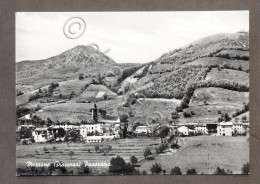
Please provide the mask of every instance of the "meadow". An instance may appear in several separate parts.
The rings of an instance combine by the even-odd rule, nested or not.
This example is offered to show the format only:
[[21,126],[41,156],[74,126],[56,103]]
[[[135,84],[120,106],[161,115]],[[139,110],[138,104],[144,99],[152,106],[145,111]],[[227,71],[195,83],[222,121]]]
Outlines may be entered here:
[[[197,136],[195,137],[184,137],[179,140],[181,147],[180,149],[164,153],[158,155],[154,154],[154,159],[150,160],[144,159],[143,154],[145,148],[150,147],[153,153],[155,153],[154,149],[160,142],[160,138],[152,139],[154,138],[143,137],[128,139],[121,139],[109,142],[95,143],[69,143],[68,145],[65,143],[43,144],[22,145],[20,144],[16,145],[17,160],[16,158],[17,167],[24,167],[27,161],[42,163],[49,163],[55,161],[61,161],[65,163],[71,163],[88,161],[90,163],[109,163],[112,157],[121,156],[127,163],[132,155],[137,157],[140,167],[135,168],[141,172],[146,171],[149,175],[151,166],[156,162],[161,164],[162,168],[166,170],[166,174],[170,174],[171,169],[176,166],[180,167],[184,174],[188,168],[195,168],[198,173],[203,174],[214,174],[214,171],[218,166],[222,168],[231,170],[235,174],[240,174],[243,163],[249,162],[249,144],[248,137],[229,137],[207,136]],[[95,148],[97,144],[101,148],[107,145],[112,146],[112,150],[105,155],[102,153],[96,153]],[[107,172],[108,167],[103,167],[92,166],[90,167],[94,173],[102,173]],[[48,147],[49,153],[45,153],[43,150],[44,147]],[[69,156],[69,151],[73,151],[75,155]]]

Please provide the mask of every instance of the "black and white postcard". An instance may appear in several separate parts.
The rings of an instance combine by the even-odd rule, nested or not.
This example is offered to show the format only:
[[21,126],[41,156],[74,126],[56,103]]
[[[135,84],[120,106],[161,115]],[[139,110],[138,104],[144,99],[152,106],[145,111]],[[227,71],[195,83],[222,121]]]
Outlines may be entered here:
[[16,64],[16,176],[57,175],[146,175],[249,174],[249,133],[250,129],[249,104],[249,11],[244,11],[154,11],[149,12],[16,12],[15,32]]

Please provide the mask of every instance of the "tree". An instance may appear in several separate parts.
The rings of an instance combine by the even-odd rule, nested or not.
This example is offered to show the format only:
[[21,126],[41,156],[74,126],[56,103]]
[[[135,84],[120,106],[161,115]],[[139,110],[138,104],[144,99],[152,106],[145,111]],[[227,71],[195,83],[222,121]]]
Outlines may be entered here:
[[83,73],[80,73],[78,78],[79,80],[83,80],[84,78]]
[[123,122],[128,122],[128,115],[124,114],[120,116],[120,121]]
[[157,153],[163,153],[163,152],[166,147],[164,144],[160,144],[160,145],[156,150]]
[[105,157],[106,153],[110,153],[109,152],[112,148],[112,146],[108,145],[106,147],[102,149],[102,150],[104,154]]
[[138,163],[138,160],[135,156],[131,156],[130,161],[132,164],[132,165],[136,165],[134,164]]
[[20,91],[18,91],[17,94],[17,96],[23,95],[24,93]]
[[78,169],[78,174],[85,175],[90,174],[91,173],[91,169],[83,163],[83,165],[82,163]]
[[242,71],[242,67],[243,66],[239,65],[238,70]]
[[[179,121],[178,120],[180,117],[178,113],[177,109],[176,107],[176,111],[173,111],[171,115],[174,125],[175,124]],[[178,108],[183,108],[181,106]],[[181,111],[182,111],[182,110],[181,109]]]
[[53,123],[53,122],[48,116],[47,121],[47,125],[48,127],[52,125]]
[[248,162],[245,164],[244,163],[242,169],[241,167],[242,173],[243,174],[244,174],[248,175],[250,170],[250,166]]
[[179,167],[175,167],[171,170],[171,174],[174,175],[182,175],[181,169]]
[[71,157],[72,160],[72,156],[74,155],[74,152],[73,151],[69,151],[68,155]]
[[68,174],[68,172],[65,166],[63,166],[62,162],[59,162],[59,164],[51,163],[49,167],[48,168],[48,172],[52,175],[61,175]]
[[220,118],[218,118],[218,122],[223,122],[223,121],[227,122],[231,120],[231,118],[227,113],[225,114],[222,113]]
[[95,148],[96,154],[99,149],[100,149],[98,145],[96,145]]
[[160,174],[162,171],[161,165],[157,163],[156,163],[154,164],[153,164],[150,170],[152,173],[153,174]]
[[124,159],[119,156],[115,157],[117,158],[113,158],[110,160],[109,173],[120,174],[131,174],[135,172],[134,165],[133,167],[130,163],[126,163]]
[[244,116],[242,118],[242,122],[246,122],[247,118],[248,117]]
[[230,169],[225,170],[224,168],[217,167],[217,168],[214,173],[217,175],[221,175],[232,174],[232,171],[228,170]]
[[32,137],[32,132],[29,128],[25,127],[26,128],[21,128],[20,133],[20,137],[23,139],[27,139]]
[[98,112],[102,115],[100,116],[106,116],[107,115],[107,111],[100,108],[99,110],[98,108]]
[[202,99],[204,103],[204,105],[208,105],[208,101],[210,100],[210,95],[207,93],[202,93],[201,96],[202,94]]
[[178,112],[182,112],[183,110],[182,106],[177,106],[175,110]]
[[142,171],[141,174],[143,175],[147,175],[147,172],[146,171]]
[[76,94],[73,90],[69,96],[69,99],[72,99],[75,95],[76,97]]
[[214,173],[217,175],[222,175],[226,174],[225,169],[222,169],[219,167],[218,166]]
[[45,153],[49,153],[49,151],[47,147],[44,147],[43,150]]
[[146,148],[143,154],[146,160],[148,157],[148,156],[152,155],[151,150],[148,148]]
[[188,169],[186,172],[187,175],[197,175],[197,173],[195,169],[193,167],[192,169]]

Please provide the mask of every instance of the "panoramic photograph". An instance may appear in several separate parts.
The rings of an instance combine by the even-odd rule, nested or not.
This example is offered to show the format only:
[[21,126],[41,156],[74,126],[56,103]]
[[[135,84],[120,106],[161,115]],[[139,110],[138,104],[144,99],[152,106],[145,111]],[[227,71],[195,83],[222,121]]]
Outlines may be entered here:
[[241,174],[246,175],[250,174],[249,153],[249,134],[250,130],[249,97],[249,11],[151,11],[149,12],[16,12],[15,22],[16,72],[16,176],[84,175],[88,176],[101,175],[221,175]]

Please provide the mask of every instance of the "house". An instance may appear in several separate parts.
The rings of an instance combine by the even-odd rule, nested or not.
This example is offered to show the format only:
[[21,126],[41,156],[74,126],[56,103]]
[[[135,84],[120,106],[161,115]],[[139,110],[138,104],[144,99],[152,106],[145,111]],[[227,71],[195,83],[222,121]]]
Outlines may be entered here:
[[81,135],[84,137],[82,138],[87,137],[88,134],[100,133],[102,134],[104,130],[103,128],[103,124],[101,123],[97,123],[99,124],[92,123],[94,124],[81,124],[79,128],[80,128],[80,135]]
[[16,131],[19,132],[22,130],[28,129],[33,130],[37,127],[33,125],[18,125],[20,126],[16,126]]
[[194,133],[194,130],[190,129],[189,128],[185,126],[182,126],[177,128],[177,132],[181,135],[188,136],[193,133]]
[[143,134],[141,133],[150,134],[153,132],[153,127],[149,126],[137,126],[134,132],[136,134]]
[[62,128],[66,131],[76,128],[79,128],[80,125],[78,124],[64,123],[66,124],[56,124],[56,126],[59,126],[57,127]]
[[217,135],[220,136],[232,136],[233,130],[233,123],[231,122],[220,122],[217,127]]
[[206,124],[204,124],[198,123],[200,124],[196,125],[194,130],[195,132],[195,134],[200,134],[207,135],[208,133],[208,129]]
[[101,137],[103,136],[88,136],[86,139],[87,142],[90,143],[99,143],[104,141],[105,140]]
[[247,129],[248,125],[246,123],[238,122],[234,122],[232,127],[234,135],[235,134],[241,134],[239,135],[243,134],[246,134],[247,133]]
[[37,142],[47,142],[49,137],[50,137],[50,131],[49,133],[48,128],[37,128],[33,131],[32,132],[32,136],[36,143]]

